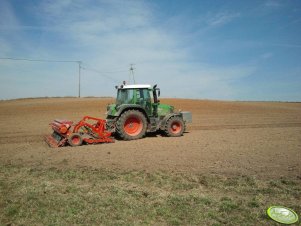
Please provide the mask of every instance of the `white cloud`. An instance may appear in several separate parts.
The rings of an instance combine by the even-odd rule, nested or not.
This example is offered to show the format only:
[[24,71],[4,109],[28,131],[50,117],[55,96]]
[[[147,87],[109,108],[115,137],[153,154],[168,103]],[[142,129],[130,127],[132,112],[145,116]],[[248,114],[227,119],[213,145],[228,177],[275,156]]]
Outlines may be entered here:
[[259,57],[263,59],[268,59],[272,57],[273,55],[273,53],[269,52],[267,52],[263,54]]
[[[87,1],[55,0],[57,1],[42,1],[35,13],[36,18],[40,20],[41,27],[27,25],[33,31],[40,29],[41,35],[39,41],[31,51],[30,55],[45,56],[49,59],[78,59],[100,71],[113,71],[117,68],[127,69],[130,63],[136,64],[135,76],[137,82],[142,83],[158,84],[162,89],[163,96],[172,97],[231,99],[235,98],[235,91],[232,87],[232,82],[250,75],[256,69],[245,66],[225,67],[194,63],[190,63],[193,45],[187,44],[183,45],[183,40],[181,36],[169,33],[153,22],[153,8],[143,1],[93,1],[95,5],[87,4]],[[41,70],[42,65],[34,64],[31,70],[26,69],[22,75],[32,80],[32,87],[36,87],[34,95],[56,96],[77,95],[77,65],[60,65],[46,64],[45,70]],[[107,77],[90,71],[82,70],[82,94],[88,96],[102,96],[115,95],[114,82],[107,78],[113,77],[121,81],[128,80],[128,73],[107,74]],[[210,17],[207,22],[211,26],[220,26],[228,23],[239,17],[240,13],[233,13],[223,12]],[[68,86],[64,88],[56,82],[59,80],[68,81]],[[25,27],[15,19],[10,25]],[[28,91],[31,87],[29,80],[27,88],[21,95],[29,95]],[[31,76],[35,73],[40,76],[38,81]],[[0,96],[8,96],[11,94],[1,92]],[[49,87],[57,87],[53,90],[45,88],[45,84]],[[62,50],[56,46],[62,46],[68,50]],[[59,93],[62,89],[65,93]],[[10,74],[16,76],[15,72]]]
[[220,26],[229,23],[235,19],[236,18],[240,17],[240,13],[239,13],[222,12],[214,15],[209,14],[207,21],[208,25],[213,26]]
[[[217,67],[213,65],[188,65],[181,65],[172,72],[176,73],[170,76],[169,83],[164,84],[165,89],[177,97],[192,97],[197,98],[197,97],[209,99],[235,99],[236,95],[236,92],[232,84],[233,82],[251,75],[256,69],[252,67],[241,66],[231,67]],[[177,92],[172,92],[173,87],[177,87]]]
[[281,3],[279,1],[275,0],[270,0],[266,1],[264,5],[267,7],[272,8],[277,8],[281,6]]
[[43,11],[43,13],[50,15],[52,17],[59,17],[63,16],[70,7],[73,1],[73,3],[76,1],[68,0],[47,0],[45,1],[41,1],[40,4],[41,4],[40,6]]
[[8,54],[12,51],[12,47],[9,42],[8,43],[5,39],[1,38],[0,39],[0,48],[2,57],[5,56],[10,55]]
[[19,23],[17,19],[9,2],[5,1],[0,1],[0,14],[2,19],[0,21],[0,27],[12,26],[14,27],[19,25]]

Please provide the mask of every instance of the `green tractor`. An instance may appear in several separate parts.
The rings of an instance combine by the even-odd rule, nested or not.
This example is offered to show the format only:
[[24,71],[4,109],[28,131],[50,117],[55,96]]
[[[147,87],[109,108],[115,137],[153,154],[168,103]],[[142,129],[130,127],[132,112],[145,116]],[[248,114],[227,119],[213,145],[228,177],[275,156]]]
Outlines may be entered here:
[[117,93],[116,103],[108,105],[107,108],[106,129],[114,133],[120,138],[124,140],[132,140],[139,139],[145,136],[146,132],[150,132],[163,131],[166,136],[173,137],[182,136],[186,127],[186,123],[192,122],[192,117],[190,112],[175,112],[173,106],[162,104],[158,98],[160,95],[160,90],[156,85],[152,87],[149,85],[125,85],[117,86],[116,85]]

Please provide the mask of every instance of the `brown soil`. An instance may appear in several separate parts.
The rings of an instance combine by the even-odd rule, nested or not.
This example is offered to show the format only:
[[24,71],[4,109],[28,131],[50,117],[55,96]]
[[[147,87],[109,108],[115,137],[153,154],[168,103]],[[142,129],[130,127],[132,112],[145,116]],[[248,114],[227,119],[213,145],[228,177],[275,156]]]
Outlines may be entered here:
[[188,126],[187,131],[182,137],[176,138],[163,137],[158,134],[149,134],[146,138],[134,141],[120,141],[110,144],[87,145],[79,147],[50,148],[43,140],[43,136],[52,132],[48,124],[55,118],[67,118],[76,122],[86,115],[105,118],[106,105],[115,100],[107,98],[52,98],[50,99],[29,99],[6,101],[0,101],[0,164],[20,164],[32,167],[86,167],[129,170],[144,170],[148,171],[163,170],[178,172],[190,172],[232,175],[246,175],[267,178],[284,177],[297,177],[301,179],[301,103],[259,102],[233,102],[177,99],[164,99],[160,102],[173,105],[178,109],[191,111],[193,115],[193,123]]

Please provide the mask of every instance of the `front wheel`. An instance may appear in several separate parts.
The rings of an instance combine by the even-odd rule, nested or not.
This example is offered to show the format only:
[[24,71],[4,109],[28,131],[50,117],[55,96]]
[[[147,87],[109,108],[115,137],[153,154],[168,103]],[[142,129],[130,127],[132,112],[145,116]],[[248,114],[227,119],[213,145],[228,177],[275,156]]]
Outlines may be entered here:
[[116,124],[116,131],[119,137],[123,139],[124,140],[133,140],[142,138],[145,135],[147,126],[147,121],[143,113],[137,110],[129,110],[125,112],[119,117],[119,118]]
[[178,137],[183,135],[185,128],[185,124],[182,118],[178,116],[173,116],[166,122],[165,129],[164,131],[167,136],[172,137]]

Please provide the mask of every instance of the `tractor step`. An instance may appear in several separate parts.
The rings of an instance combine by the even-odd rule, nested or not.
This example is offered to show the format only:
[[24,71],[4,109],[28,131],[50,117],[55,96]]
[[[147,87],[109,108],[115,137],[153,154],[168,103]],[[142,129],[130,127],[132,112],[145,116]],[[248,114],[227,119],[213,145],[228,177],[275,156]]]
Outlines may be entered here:
[[148,132],[154,132],[158,130],[158,126],[159,120],[156,118],[151,117],[150,119],[150,123],[148,127]]

